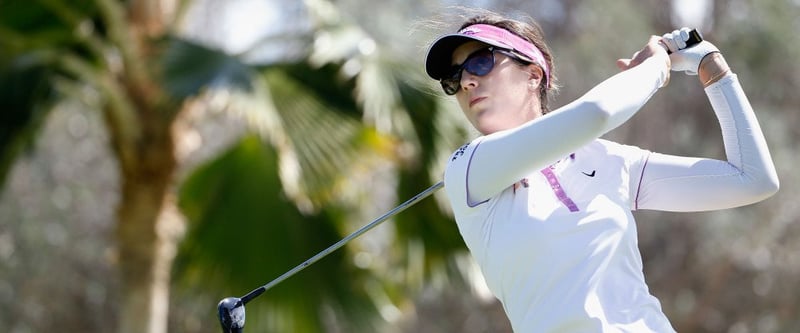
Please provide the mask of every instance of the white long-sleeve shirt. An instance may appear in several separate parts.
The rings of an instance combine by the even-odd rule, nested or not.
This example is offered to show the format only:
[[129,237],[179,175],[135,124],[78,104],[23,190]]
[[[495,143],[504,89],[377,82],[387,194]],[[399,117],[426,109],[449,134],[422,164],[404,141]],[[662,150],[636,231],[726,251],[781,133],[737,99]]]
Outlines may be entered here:
[[502,303],[515,332],[673,332],[672,327],[645,283],[632,209],[691,211],[722,209],[756,202],[773,194],[778,189],[778,179],[758,123],[735,74],[730,74],[705,89],[720,122],[728,161],[670,156],[597,138],[630,118],[663,85],[667,70],[662,60],[654,58],[608,79],[574,102],[517,128],[477,138],[454,153],[445,173],[445,186],[462,237],[481,268],[489,288]]

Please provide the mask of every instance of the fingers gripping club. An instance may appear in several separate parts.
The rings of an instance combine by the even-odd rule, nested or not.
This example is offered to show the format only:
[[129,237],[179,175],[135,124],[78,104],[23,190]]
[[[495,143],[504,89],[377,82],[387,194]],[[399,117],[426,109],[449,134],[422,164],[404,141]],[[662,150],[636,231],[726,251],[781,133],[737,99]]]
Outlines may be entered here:
[[714,45],[707,41],[704,41],[698,31],[687,28],[683,28],[663,35],[661,41],[661,45],[665,47],[670,55],[671,63],[671,71],[683,72],[689,75],[697,75],[700,63],[708,54],[720,51]]
[[679,32],[688,34],[688,37],[686,37],[685,42],[682,40],[676,40],[670,39],[670,42],[674,42],[676,45],[671,45],[661,44],[666,50],[668,54],[673,53],[673,49],[677,51],[682,49],[689,48],[702,42],[703,38],[699,31],[696,29],[691,29],[685,28]]

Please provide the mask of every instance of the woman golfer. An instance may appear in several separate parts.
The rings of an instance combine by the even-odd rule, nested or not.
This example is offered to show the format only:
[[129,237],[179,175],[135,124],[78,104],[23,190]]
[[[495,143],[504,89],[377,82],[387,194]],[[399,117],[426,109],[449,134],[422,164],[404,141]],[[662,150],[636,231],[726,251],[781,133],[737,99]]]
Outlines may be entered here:
[[[481,268],[489,288],[502,303],[515,332],[674,332],[657,299],[651,295],[644,279],[632,209],[646,209],[685,212],[724,209],[758,202],[777,192],[779,183],[762,131],[737,78],[715,46],[706,41],[687,49],[688,28],[652,38],[630,59],[621,59],[616,63],[622,71],[599,84],[577,100],[551,112],[547,106],[548,94],[554,88],[553,59],[537,23],[524,23],[488,13],[468,20],[457,33],[442,36],[431,45],[426,60],[426,72],[440,82],[446,94],[454,96],[467,119],[483,135],[455,151],[445,172],[445,186],[462,237]],[[668,81],[670,70],[697,75],[720,122],[727,160],[671,156],[598,138],[628,120]]]

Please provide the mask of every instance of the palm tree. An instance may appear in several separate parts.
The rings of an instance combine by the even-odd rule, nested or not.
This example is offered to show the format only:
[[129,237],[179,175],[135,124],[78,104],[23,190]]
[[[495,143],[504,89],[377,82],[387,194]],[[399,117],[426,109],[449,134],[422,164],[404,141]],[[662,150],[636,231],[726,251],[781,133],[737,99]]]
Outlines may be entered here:
[[[318,23],[307,38],[313,41],[308,57],[291,62],[257,66],[259,74],[253,84],[266,87],[257,104],[267,107],[252,117],[274,121],[256,120],[271,145],[260,146],[249,136],[227,153],[197,170],[184,184],[181,191],[181,207],[193,223],[181,249],[176,269],[183,285],[189,285],[193,296],[211,286],[227,293],[214,294],[218,298],[233,295],[240,296],[297,265],[376,216],[375,200],[392,200],[376,206],[388,209],[395,200],[408,198],[429,186],[444,154],[465,139],[467,124],[444,106],[434,94],[419,89],[424,86],[413,65],[387,54],[359,27],[317,13],[323,9],[330,14],[330,8],[308,7],[310,19]],[[376,249],[350,246],[351,253],[335,253],[275,288],[248,308],[248,327],[257,331],[320,332],[331,326],[341,326],[343,331],[375,331],[381,309],[404,303],[425,278],[437,272],[449,273],[458,280],[459,270],[450,256],[464,247],[455,227],[436,201],[429,200],[395,218],[396,231],[368,264],[354,264],[354,259]],[[330,323],[330,312],[336,318]]]
[[[25,78],[29,86],[10,92],[19,105],[11,105],[9,110],[20,119],[9,133],[31,133],[28,129],[35,126],[35,116],[47,111],[47,103],[58,99],[56,84],[60,79],[69,88],[91,87],[102,96],[102,113],[106,121],[114,153],[120,167],[122,200],[117,208],[116,238],[120,273],[122,277],[119,332],[165,332],[170,270],[173,258],[169,251],[177,240],[176,235],[165,231],[183,222],[173,199],[174,175],[177,165],[174,155],[174,137],[171,131],[171,125],[180,112],[180,100],[160,78],[156,64],[169,40],[167,35],[169,18],[160,9],[168,2],[152,1],[134,1],[127,5],[116,1],[81,1],[69,4],[57,1],[42,1],[33,3],[3,3],[4,44],[4,68],[13,75],[4,77],[6,85],[17,85],[13,73]],[[4,161],[11,161],[20,137],[11,135],[4,143]]]
[[[52,105],[62,97],[79,95],[88,89],[101,96],[100,108],[119,167],[121,199],[116,210],[117,261],[121,279],[118,332],[166,332],[173,264],[188,219],[188,229],[177,269],[181,282],[211,282],[230,293],[244,293],[320,250],[354,228],[350,222],[364,216],[363,199],[380,191],[383,201],[410,197],[438,177],[431,174],[454,143],[461,141],[466,132],[451,119],[431,93],[420,93],[418,79],[404,62],[387,56],[361,29],[341,20],[327,20],[332,5],[323,1],[306,2],[316,23],[300,42],[318,41],[303,57],[257,65],[177,36],[176,25],[187,4],[165,0],[138,0],[125,3],[111,0],[0,2],[0,92],[4,110],[0,143],[0,175],[4,176],[21,149],[35,137],[36,130]],[[406,241],[392,241],[379,265],[355,265],[349,253],[337,253],[281,287],[273,290],[261,310],[265,323],[254,325],[269,329],[313,332],[330,323],[325,314],[332,311],[338,325],[371,325],[382,302],[401,302],[410,270],[395,267],[419,267],[415,281],[445,266],[451,253],[462,248],[459,235],[435,201],[427,201],[398,218],[397,237]],[[186,134],[181,123],[205,98],[220,94],[234,96],[226,109],[240,112],[255,125],[257,136],[245,136],[217,158],[194,171],[185,181],[179,177],[182,161],[176,157],[177,145]],[[373,188],[365,188],[374,180],[364,175],[387,175]],[[408,253],[418,253],[420,265],[407,265]],[[339,48],[320,47],[320,38],[332,39]],[[375,190],[396,184],[396,191]]]

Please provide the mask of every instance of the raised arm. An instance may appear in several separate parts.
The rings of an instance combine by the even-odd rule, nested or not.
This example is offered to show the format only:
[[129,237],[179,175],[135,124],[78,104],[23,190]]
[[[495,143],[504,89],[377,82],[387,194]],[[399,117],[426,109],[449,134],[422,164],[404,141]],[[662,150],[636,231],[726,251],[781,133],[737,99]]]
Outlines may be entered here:
[[[637,209],[651,209],[673,211],[698,211],[730,208],[758,202],[774,194],[779,189],[779,180],[764,137],[754,112],[736,76],[731,71],[724,58],[712,44],[705,42],[699,48],[673,52],[673,70],[682,70],[691,75],[698,75],[720,124],[726,155],[726,161],[709,159],[681,157],[659,154],[652,154],[643,172],[636,203]],[[672,49],[679,47],[665,35],[666,44]]]
[[667,53],[658,43],[660,38],[654,35],[645,47],[634,55],[633,60],[625,60],[624,70],[599,84],[577,100],[557,110],[514,129],[498,132],[479,139],[473,145],[466,172],[466,196],[470,206],[486,200],[524,177],[530,172],[554,162],[620,125],[633,116],[668,79],[670,62]]

